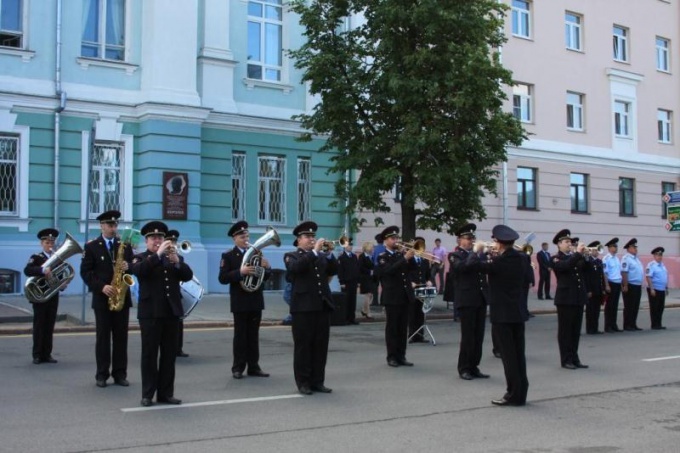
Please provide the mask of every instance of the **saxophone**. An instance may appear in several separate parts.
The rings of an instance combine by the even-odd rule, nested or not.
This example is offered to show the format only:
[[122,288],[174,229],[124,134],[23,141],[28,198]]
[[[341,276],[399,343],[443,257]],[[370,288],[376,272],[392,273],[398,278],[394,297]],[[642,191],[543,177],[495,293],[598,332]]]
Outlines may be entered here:
[[125,274],[123,267],[125,262],[124,257],[124,252],[125,242],[121,240],[116,256],[117,258],[114,264],[114,272],[111,284],[115,291],[115,295],[110,297],[108,301],[109,311],[118,312],[124,309],[126,297],[129,287],[135,284],[134,280],[130,274]]

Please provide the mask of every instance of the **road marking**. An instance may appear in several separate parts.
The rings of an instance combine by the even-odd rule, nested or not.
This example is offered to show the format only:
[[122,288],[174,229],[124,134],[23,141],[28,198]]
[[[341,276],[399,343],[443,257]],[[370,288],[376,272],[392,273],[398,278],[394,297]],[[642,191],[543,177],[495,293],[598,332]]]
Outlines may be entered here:
[[121,408],[121,412],[138,412],[158,410],[178,409],[196,407],[210,406],[243,403],[269,401],[304,397],[300,394],[293,394],[289,395],[283,395],[264,397],[246,398],[240,399],[224,400],[190,403],[178,405],[174,405],[164,404],[147,407]]
[[680,355],[675,355],[677,356],[670,356],[654,358],[646,359],[641,360],[644,362],[651,362],[667,360],[680,359]]

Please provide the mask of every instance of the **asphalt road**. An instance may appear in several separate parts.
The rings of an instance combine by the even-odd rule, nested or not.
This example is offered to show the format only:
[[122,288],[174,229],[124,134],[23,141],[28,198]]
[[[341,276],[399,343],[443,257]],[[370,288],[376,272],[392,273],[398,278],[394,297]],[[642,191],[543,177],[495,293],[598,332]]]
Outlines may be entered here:
[[272,377],[235,380],[230,375],[232,329],[192,330],[185,333],[185,349],[191,357],[178,360],[175,396],[184,399],[181,406],[140,407],[139,332],[130,333],[128,388],[111,385],[103,390],[94,386],[94,336],[90,333],[59,334],[55,338],[55,356],[60,363],[33,365],[30,360],[31,336],[0,336],[0,452],[79,452],[83,451],[172,452],[274,451],[279,452],[404,452],[417,451],[436,452],[674,452],[680,438],[680,309],[667,310],[663,320],[670,329],[582,337],[580,357],[591,369],[571,371],[559,367],[555,315],[538,315],[527,324],[527,356],[530,386],[527,407],[503,408],[492,406],[489,400],[502,396],[505,384],[501,362],[490,354],[490,337],[488,329],[481,371],[491,374],[491,379],[468,381],[459,379],[455,370],[459,341],[459,326],[447,320],[430,323],[438,345],[409,345],[407,358],[415,363],[415,368],[390,368],[385,364],[384,324],[374,323],[332,328],[326,383],[334,392],[303,397],[296,393],[292,372],[292,340],[289,327],[268,327],[261,330],[261,365]]

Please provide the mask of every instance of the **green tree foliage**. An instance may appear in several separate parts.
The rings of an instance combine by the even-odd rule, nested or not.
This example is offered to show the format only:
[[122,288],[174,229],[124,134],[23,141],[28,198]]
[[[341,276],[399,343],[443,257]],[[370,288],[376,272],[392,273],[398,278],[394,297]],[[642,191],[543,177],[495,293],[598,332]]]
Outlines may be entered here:
[[500,65],[497,50],[505,40],[502,29],[505,6],[494,0],[294,0],[290,8],[300,16],[307,40],[303,47],[290,52],[311,92],[322,100],[309,115],[296,116],[308,132],[300,138],[309,141],[314,133],[328,137],[321,151],[336,151],[331,172],[342,174],[349,170],[359,170],[357,180],[348,185],[341,177],[335,188],[339,197],[349,199],[347,210],[350,214],[363,210],[379,213],[390,211],[382,197],[398,184],[401,193],[402,233],[405,238],[413,238],[417,228],[454,231],[457,226],[471,219],[484,219],[485,212],[482,200],[485,192],[496,194],[497,171],[492,167],[507,159],[505,146],[521,144],[525,131],[511,114],[501,111],[505,96],[501,85],[512,84],[511,73]]

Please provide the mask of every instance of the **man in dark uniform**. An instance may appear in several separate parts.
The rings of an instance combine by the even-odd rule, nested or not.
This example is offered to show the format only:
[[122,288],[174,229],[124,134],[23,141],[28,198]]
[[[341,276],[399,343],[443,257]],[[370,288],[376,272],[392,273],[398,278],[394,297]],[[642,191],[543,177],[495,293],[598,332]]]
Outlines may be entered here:
[[246,291],[240,284],[248,275],[257,275],[260,271],[264,272],[264,280],[268,279],[271,274],[271,269],[267,260],[262,256],[259,270],[254,265],[243,265],[243,257],[249,247],[249,238],[248,223],[244,221],[238,221],[232,225],[227,234],[234,240],[234,248],[222,254],[218,279],[221,284],[230,284],[230,308],[234,318],[233,359],[231,371],[233,379],[241,379],[246,369],[249,376],[268,377],[267,373],[263,372],[259,364],[259,331],[262,314],[264,308],[263,285],[253,292]]
[[551,300],[550,291],[551,282],[550,266],[551,256],[548,250],[549,244],[544,242],[542,244],[542,248],[537,254],[537,259],[539,266],[539,282],[537,292],[538,299],[543,300],[545,293],[545,299]]
[[[58,290],[52,297],[43,302],[31,302],[34,312],[32,333],[33,339],[32,355],[34,364],[49,363],[58,363],[51,355],[53,344],[53,333],[57,315],[59,300]],[[50,279],[53,270],[49,267],[42,268],[43,264],[53,255],[55,241],[59,234],[58,230],[51,228],[40,230],[37,236],[40,241],[42,251],[31,256],[24,269],[24,274],[29,277],[44,278]]]
[[96,341],[95,352],[97,369],[95,377],[97,386],[103,388],[107,386],[107,380],[111,375],[117,385],[128,386],[127,373],[127,353],[129,318],[129,312],[132,305],[130,291],[125,287],[126,294],[123,308],[119,311],[110,310],[108,302],[110,297],[116,297],[117,289],[112,285],[116,260],[123,260],[122,267],[126,272],[133,258],[133,251],[129,244],[124,246],[121,253],[121,242],[118,236],[118,221],[121,215],[119,211],[113,210],[102,213],[96,219],[100,221],[101,235],[85,244],[80,270],[81,277],[92,293],[92,308],[95,314],[96,330]]
[[[417,335],[413,336],[414,333],[423,326],[425,320],[423,310],[423,301],[418,298],[414,298],[414,302],[409,305],[409,318],[408,337],[411,343],[422,342],[426,342],[422,329]],[[431,268],[430,261],[416,255],[410,261],[410,265],[412,269],[411,274],[412,287],[428,287],[432,286],[431,276],[432,272]],[[415,242],[422,242],[423,246],[423,250],[425,250],[425,239],[421,237],[415,237]]]
[[378,264],[375,270],[375,274],[382,286],[381,303],[385,308],[386,318],[385,331],[388,365],[393,367],[404,366],[414,366],[411,362],[407,361],[405,356],[407,344],[408,314],[409,306],[415,303],[415,296],[411,279],[411,272],[414,266],[409,263],[415,254],[413,249],[408,249],[404,255],[398,250],[399,228],[394,225],[383,230],[381,236],[386,249],[378,258]]
[[582,274],[585,263],[584,254],[585,244],[577,244],[575,252],[572,252],[572,240],[569,229],[564,229],[557,233],[552,242],[557,245],[559,250],[557,255],[553,256],[551,265],[557,279],[557,289],[555,293],[554,303],[557,309],[558,319],[558,341],[562,367],[567,369],[574,370],[578,368],[588,368],[588,366],[581,363],[578,352],[580,334],[583,318],[583,310],[587,300],[586,283]]
[[352,252],[352,239],[349,238],[338,258],[338,265],[337,274],[341,289],[345,296],[345,303],[347,316],[346,323],[355,325],[359,324],[356,320],[356,313],[357,293],[360,273],[359,272],[359,264],[358,257]]
[[481,271],[482,250],[473,250],[473,242],[475,238],[476,224],[470,223],[458,229],[455,234],[459,239],[459,244],[449,258],[453,279],[455,304],[458,308],[461,326],[461,339],[457,369],[461,378],[465,380],[471,380],[475,378],[486,378],[490,377],[479,370],[479,364],[481,360],[486,320],[488,288],[486,275]]
[[[178,334],[177,349],[176,356],[184,358],[189,357],[189,355],[183,351],[183,320],[184,319],[180,318],[179,323]],[[179,230],[168,230],[166,237],[167,240],[170,240],[175,248],[177,247],[178,239],[180,235]]]
[[531,269],[528,259],[514,248],[514,242],[520,237],[517,232],[505,225],[496,225],[492,231],[492,238],[497,242],[497,249],[486,262],[479,262],[479,255],[472,253],[470,257],[472,262],[477,262],[483,272],[489,274],[488,283],[490,318],[492,325],[492,335],[497,339],[499,351],[502,359],[505,373],[507,391],[501,399],[492,400],[492,404],[503,406],[523,406],[526,402],[526,398],[529,385],[526,370],[525,345],[525,323],[528,318],[528,312],[525,306],[524,295],[527,279],[526,275]]
[[601,246],[600,241],[593,241],[588,246],[589,250],[584,269],[588,299],[585,316],[586,320],[586,333],[591,335],[596,334],[602,334],[603,332],[599,330],[599,322],[602,299],[604,295],[605,284],[602,261],[599,259],[597,248]]
[[181,400],[174,397],[175,365],[177,346],[179,319],[183,314],[179,282],[193,279],[193,272],[178,254],[171,241],[165,239],[168,229],[165,223],[153,220],[142,227],[141,233],[145,238],[147,250],[134,257],[131,269],[133,274],[137,276],[140,286],[139,293],[138,316],[141,333],[142,406],[150,406],[155,393],[158,402],[170,404],[181,404]]
[[337,273],[337,262],[332,254],[322,252],[324,239],[315,240],[318,225],[310,220],[296,226],[292,233],[297,237],[297,250],[285,254],[286,279],[293,284],[290,311],[293,316],[292,329],[294,344],[294,371],[296,384],[301,394],[310,395],[314,392],[329,393],[333,390],[325,386],[325,368],[328,350],[330,327],[330,314],[334,309],[329,283],[329,278]]

